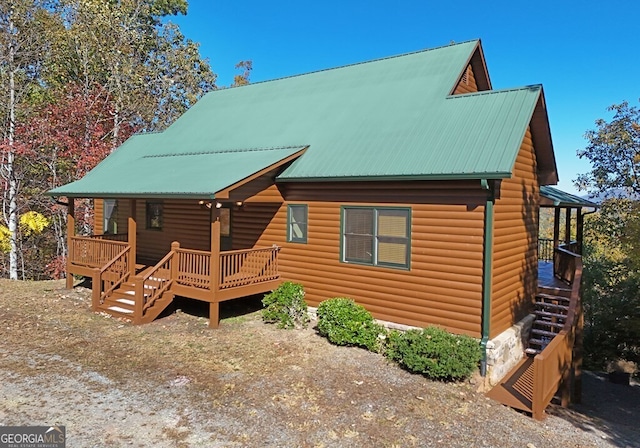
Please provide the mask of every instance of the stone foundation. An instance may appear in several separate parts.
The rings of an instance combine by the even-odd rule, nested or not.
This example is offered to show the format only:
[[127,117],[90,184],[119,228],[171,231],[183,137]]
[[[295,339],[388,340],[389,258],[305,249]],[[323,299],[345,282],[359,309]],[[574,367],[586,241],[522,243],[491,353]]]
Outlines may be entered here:
[[535,316],[532,313],[487,343],[487,374],[486,379],[491,387],[496,385],[524,356],[524,352],[530,332]]

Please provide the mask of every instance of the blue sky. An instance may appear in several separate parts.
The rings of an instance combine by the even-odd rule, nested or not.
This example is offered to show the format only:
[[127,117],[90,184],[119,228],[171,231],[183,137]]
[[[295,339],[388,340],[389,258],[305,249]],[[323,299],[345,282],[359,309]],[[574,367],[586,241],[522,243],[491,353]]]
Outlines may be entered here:
[[268,1],[243,1],[189,0],[188,15],[171,19],[179,24],[186,37],[200,43],[201,54],[209,60],[220,85],[230,85],[236,72],[234,65],[241,60],[252,59],[254,68],[251,78],[253,82],[277,78],[424,49],[477,38],[481,39],[493,87],[497,89],[543,83],[560,179],[559,187],[569,192],[576,192],[572,182],[578,174],[589,170],[589,163],[576,157],[576,150],[585,146],[584,132],[594,128],[595,119],[612,117],[606,109],[609,105],[626,100],[637,106],[640,95],[640,35],[639,31],[640,3],[635,0],[579,1],[570,0],[506,1],[430,1],[396,0],[391,2],[374,0]]

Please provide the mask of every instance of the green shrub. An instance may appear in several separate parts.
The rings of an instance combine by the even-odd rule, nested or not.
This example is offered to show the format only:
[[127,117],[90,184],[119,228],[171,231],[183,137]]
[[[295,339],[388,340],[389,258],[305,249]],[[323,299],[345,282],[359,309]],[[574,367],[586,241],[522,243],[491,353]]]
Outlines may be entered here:
[[481,351],[479,343],[471,337],[462,335],[454,335],[437,327],[429,327],[422,330],[411,330],[404,332],[392,331],[388,338],[385,355],[389,358],[397,362],[403,367],[412,372],[423,374],[429,378],[441,380],[461,380],[471,375],[476,368],[481,358]]
[[317,311],[318,323],[317,327],[320,334],[328,338],[331,343],[338,345],[357,346],[366,348],[371,351],[379,351],[381,347],[381,335],[386,335],[386,330],[380,325],[376,323],[371,315],[365,308],[348,298],[334,298],[323,301],[319,305]]
[[283,328],[287,329],[296,328],[304,328],[308,325],[309,319],[307,312],[307,305],[304,299],[304,291],[302,285],[288,281],[283,283],[276,289],[263,297],[262,303],[265,308],[262,311],[262,317],[264,322],[271,323],[277,323],[278,328]]

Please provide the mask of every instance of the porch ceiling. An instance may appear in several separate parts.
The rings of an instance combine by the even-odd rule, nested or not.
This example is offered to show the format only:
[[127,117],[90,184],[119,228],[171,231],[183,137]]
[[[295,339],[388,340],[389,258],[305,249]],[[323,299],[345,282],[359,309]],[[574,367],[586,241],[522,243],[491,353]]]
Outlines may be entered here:
[[158,155],[153,154],[154,140],[158,135],[142,135],[131,139],[80,180],[49,191],[49,195],[53,196],[110,198],[115,197],[142,198],[203,198],[216,199],[216,194],[232,186],[236,187],[253,178],[256,174],[269,169],[273,169],[294,159],[302,153],[306,147],[302,146],[271,148],[255,148],[239,150],[215,150],[187,153],[182,152],[166,153]]

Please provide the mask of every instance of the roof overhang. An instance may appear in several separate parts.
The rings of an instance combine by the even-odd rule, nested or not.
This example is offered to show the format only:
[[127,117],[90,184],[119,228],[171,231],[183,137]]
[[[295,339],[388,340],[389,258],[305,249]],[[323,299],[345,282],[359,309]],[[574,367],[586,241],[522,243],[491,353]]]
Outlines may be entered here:
[[540,186],[540,207],[547,207],[572,208],[599,208],[598,204],[583,198],[571,194],[550,186]]
[[49,191],[47,195],[56,197],[107,198],[190,199],[228,199],[230,192],[267,173],[276,170],[297,158],[304,153],[308,146],[254,149],[243,151],[217,151],[193,153],[150,155],[143,155],[126,163],[98,166],[82,179]]

